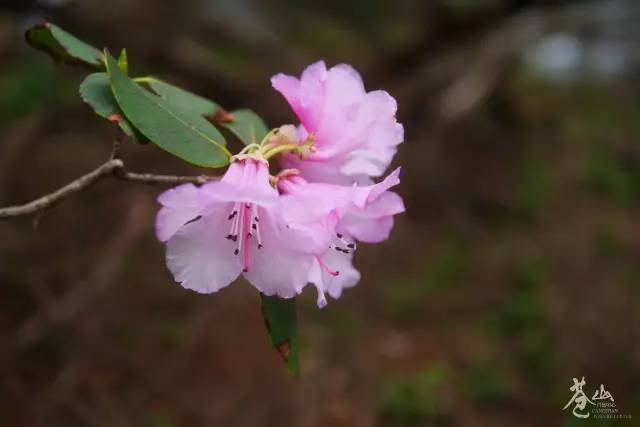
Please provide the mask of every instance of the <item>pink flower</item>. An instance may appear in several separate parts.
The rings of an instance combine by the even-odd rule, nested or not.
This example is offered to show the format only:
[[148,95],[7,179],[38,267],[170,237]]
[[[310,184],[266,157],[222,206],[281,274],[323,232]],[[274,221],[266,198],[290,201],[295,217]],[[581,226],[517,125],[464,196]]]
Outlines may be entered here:
[[302,158],[292,154],[282,156],[282,167],[299,169],[303,177],[311,181],[345,184],[370,182],[369,178],[381,176],[387,168],[396,152],[396,146],[403,141],[403,126],[397,122],[395,116],[397,108],[396,101],[386,92],[381,90],[366,92],[360,75],[350,66],[343,64],[327,69],[323,60],[306,67],[300,79],[279,73],[271,79],[273,87],[283,95],[291,106],[301,122],[298,135],[302,143],[310,137],[314,142],[315,152]]
[[307,283],[307,276],[313,260],[308,254],[328,245],[328,238],[320,227],[313,228],[286,222],[282,214],[278,192],[269,183],[268,163],[259,156],[243,155],[231,164],[221,181],[209,183],[200,188],[187,184],[167,191],[159,197],[162,208],[157,216],[156,227],[158,238],[166,243],[166,263],[174,277],[183,287],[202,293],[212,293],[228,285],[242,273],[261,293],[289,298],[298,294]]
[[376,243],[387,239],[393,225],[393,216],[404,211],[404,205],[400,196],[387,190],[399,183],[399,167],[378,184],[363,187],[353,186],[343,186],[320,183],[310,183],[300,176],[293,174],[283,174],[278,180],[278,188],[287,195],[282,197],[282,206],[288,216],[298,222],[306,220],[309,225],[324,228],[317,233],[329,235],[332,241],[326,246],[316,246],[320,249],[314,253],[308,279],[318,289],[318,304],[321,308],[326,305],[325,292],[335,299],[339,298],[343,289],[354,286],[360,280],[360,273],[352,266],[352,259],[357,246],[356,241]]

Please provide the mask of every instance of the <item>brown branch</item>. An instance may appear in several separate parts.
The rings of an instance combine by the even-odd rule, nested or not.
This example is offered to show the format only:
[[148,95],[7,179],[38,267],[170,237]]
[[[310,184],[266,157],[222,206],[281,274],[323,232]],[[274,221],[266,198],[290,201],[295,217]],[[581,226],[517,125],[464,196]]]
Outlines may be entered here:
[[116,178],[126,181],[133,181],[142,182],[148,184],[169,184],[192,183],[201,185],[212,180],[217,179],[217,177],[207,176],[208,175],[192,176],[160,175],[145,173],[138,173],[130,172],[120,169],[114,173]]
[[123,162],[118,159],[111,159],[89,173],[51,193],[41,197],[31,202],[21,205],[8,207],[0,209],[0,219],[29,215],[45,209],[53,205],[59,201],[91,185],[100,179],[111,174],[117,168],[123,168]]
[[80,191],[89,187],[99,180],[106,177],[111,177],[125,181],[129,181],[140,182],[148,184],[176,184],[187,183],[202,184],[218,178],[204,175],[198,176],[189,176],[159,175],[147,173],[139,173],[129,172],[124,169],[124,164],[122,160],[114,157],[87,174],[75,180],[55,191],[30,202],[22,205],[0,208],[0,220],[5,219],[34,214],[42,211],[54,205],[60,201]]

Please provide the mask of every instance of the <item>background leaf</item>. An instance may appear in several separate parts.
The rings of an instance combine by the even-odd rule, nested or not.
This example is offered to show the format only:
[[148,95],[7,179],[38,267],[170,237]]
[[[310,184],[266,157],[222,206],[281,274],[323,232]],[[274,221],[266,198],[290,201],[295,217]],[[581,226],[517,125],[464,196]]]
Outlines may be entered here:
[[230,154],[225,146],[225,140],[218,130],[202,116],[194,113],[192,109],[180,109],[177,104],[171,103],[143,88],[123,73],[118,66],[116,61],[110,54],[106,53],[106,63],[112,90],[116,101],[128,120],[146,137],[161,148],[188,162],[201,166],[212,167],[221,167],[228,164]]
[[254,111],[247,109],[241,109],[237,110],[231,111],[232,120],[230,121],[219,123],[228,129],[246,145],[253,143],[260,143],[269,131],[269,130],[264,122]]
[[191,110],[205,117],[210,121],[231,131],[243,144],[247,145],[254,142],[258,143],[262,140],[269,130],[264,122],[254,111],[247,109],[240,109],[228,112],[215,102],[160,80],[153,77],[145,77],[137,80],[147,84],[155,92],[176,108],[184,110]]
[[79,91],[83,101],[90,105],[96,114],[113,122],[116,122],[126,135],[130,137],[135,137],[134,131],[131,125],[125,118],[120,110],[111,90],[108,73],[93,73],[86,77],[80,86]]
[[157,94],[173,107],[179,110],[188,110],[203,116],[214,115],[219,108],[218,104],[210,100],[173,85],[152,77],[138,79],[138,81],[145,83]]
[[96,48],[78,39],[72,35],[53,24],[49,23],[34,26],[27,31],[25,35],[27,42],[35,48],[48,52],[56,62],[82,65],[97,69],[103,69],[104,65],[102,61],[102,52]]
[[261,294],[262,311],[263,317],[273,345],[280,354],[285,362],[290,373],[296,378],[300,377],[299,353],[297,327],[296,302],[295,298],[287,299],[280,298],[276,296],[268,296]]

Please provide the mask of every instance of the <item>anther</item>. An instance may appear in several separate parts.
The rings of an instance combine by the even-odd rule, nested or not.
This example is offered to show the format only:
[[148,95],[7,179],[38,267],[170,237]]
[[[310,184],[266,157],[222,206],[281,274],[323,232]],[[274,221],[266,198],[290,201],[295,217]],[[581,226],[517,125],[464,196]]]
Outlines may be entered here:
[[190,220],[183,225],[187,225],[197,221],[201,219],[202,217],[202,215],[200,215]]
[[322,259],[322,258],[316,256],[316,258],[321,268],[327,273],[334,277],[339,275],[339,271],[334,271],[329,268]]

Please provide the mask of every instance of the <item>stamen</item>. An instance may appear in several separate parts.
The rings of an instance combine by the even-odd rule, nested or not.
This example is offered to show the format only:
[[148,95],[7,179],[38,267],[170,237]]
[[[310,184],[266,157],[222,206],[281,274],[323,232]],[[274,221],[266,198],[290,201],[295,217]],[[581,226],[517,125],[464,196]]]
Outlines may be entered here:
[[319,264],[323,270],[332,276],[336,277],[337,276],[339,275],[339,271],[334,271],[329,268],[319,256],[316,256],[316,258]]
[[261,249],[263,247],[262,242],[259,223],[258,209],[256,205],[252,205],[252,212],[251,212],[253,219],[252,229],[254,229],[256,233],[258,244],[258,249]]
[[240,209],[240,214],[238,220],[238,231],[236,234],[241,237],[238,240],[238,249],[237,247],[238,252],[242,251],[243,243],[245,239],[244,229],[245,225],[245,210],[247,209]]
[[336,244],[330,246],[331,249],[335,249],[337,251],[347,254],[354,252],[357,248],[356,242],[354,241],[349,241],[345,238],[343,234],[339,233],[336,233],[337,240],[344,245],[347,249],[343,247]]
[[258,209],[255,204],[238,202],[234,204],[233,212],[227,217],[232,220],[231,229],[226,239],[237,242],[237,246],[234,251],[234,255],[242,255],[243,272],[247,272],[250,264],[250,244],[249,240],[254,234],[257,236],[258,250],[263,247],[259,224]]
[[197,221],[201,219],[202,217],[202,215],[198,215],[198,216],[186,222],[184,225],[187,225]]
[[355,242],[356,241],[351,242],[346,239],[343,234],[339,233],[336,233],[337,238],[345,245],[346,245],[347,248],[356,250],[357,246]]
[[334,249],[339,252],[346,253],[344,254],[349,254],[353,251],[348,250],[336,245],[330,245],[329,247],[330,249]]
[[[243,255],[243,272],[247,272],[249,268],[250,260],[250,242],[248,241],[251,236],[251,233],[246,233]],[[249,216],[249,210],[252,206],[250,204],[246,204],[245,209],[243,209],[242,218],[243,223],[242,227],[243,231],[249,228],[251,220]]]
[[237,235],[238,221],[239,219],[237,213],[238,215],[238,203],[235,203],[232,212],[228,217],[228,219],[232,221],[229,233],[226,237],[226,239],[234,241],[234,242],[237,241]]

